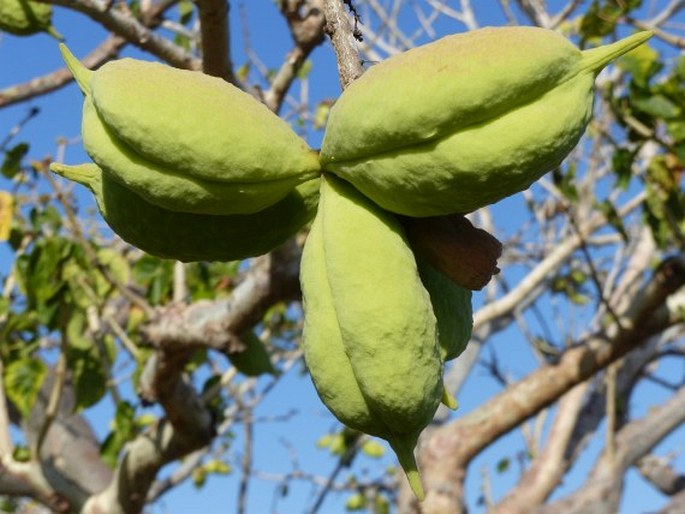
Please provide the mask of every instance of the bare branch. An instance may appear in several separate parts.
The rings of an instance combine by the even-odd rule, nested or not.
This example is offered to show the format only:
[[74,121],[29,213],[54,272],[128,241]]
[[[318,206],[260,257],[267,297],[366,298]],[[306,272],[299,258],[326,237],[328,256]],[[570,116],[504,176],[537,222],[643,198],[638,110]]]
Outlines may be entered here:
[[326,21],[325,31],[330,37],[336,54],[339,76],[342,89],[344,89],[353,81],[362,75],[364,71],[359,57],[356,43],[347,13],[342,0],[324,0],[324,13]]
[[244,444],[244,453],[241,462],[241,471],[242,471],[239,488],[238,497],[238,503],[237,514],[245,514],[247,511],[247,497],[249,485],[251,479],[253,460],[254,428],[252,419],[246,419],[243,424],[244,434],[245,439]]
[[673,497],[669,503],[661,510],[657,514],[682,514],[685,510],[685,491],[683,491]]
[[231,83],[236,84],[230,52],[229,21],[229,15],[230,5],[228,0],[195,0],[199,12],[202,51],[202,68],[204,73],[221,78]]
[[106,28],[125,39],[130,43],[148,52],[177,68],[198,70],[202,67],[200,61],[172,42],[157,34],[148,27],[131,16],[117,9],[108,9],[96,0],[54,0],[54,4],[62,6],[85,14]]
[[[274,77],[269,90],[264,93],[264,102],[274,113],[279,111],[287,93],[308,57],[315,48],[324,41],[324,27],[325,21],[323,13],[323,0],[312,0],[306,8],[297,5],[301,2],[283,1],[281,9],[288,23],[295,45]],[[301,9],[306,9],[303,13]]]
[[541,453],[537,456],[518,482],[517,486],[497,505],[491,514],[524,514],[530,512],[531,508],[544,502],[561,480],[569,462],[565,458],[569,442],[578,418],[579,413],[589,386],[589,382],[583,382],[572,389],[561,398],[559,402],[557,415],[548,437],[548,444]]
[[678,494],[685,491],[685,475],[677,473],[669,464],[667,458],[658,457],[651,455],[646,455],[637,461],[635,466],[642,476],[658,489],[662,493],[671,496]]
[[66,379],[67,368],[66,357],[66,345],[64,339],[66,336],[63,332],[62,350],[55,369],[55,377],[46,408],[42,424],[34,445],[32,452],[34,456],[40,455],[42,446],[45,441],[48,432],[58,413],[59,406],[62,396]]
[[614,324],[605,331],[588,337],[579,345],[565,352],[557,365],[541,368],[486,403],[475,411],[455,422],[435,430],[420,455],[426,485],[428,490],[424,508],[456,512],[461,509],[462,487],[466,464],[487,445],[554,401],[565,392],[622,356],[653,335],[662,331],[675,322],[674,316],[664,305],[667,298],[685,283],[685,256],[665,260],[652,279],[634,299],[633,303],[622,317],[624,331]]
[[145,329],[145,335],[153,346],[171,351],[174,347],[179,349],[184,348],[193,350],[202,347],[207,347],[222,351],[232,351],[236,346],[242,349],[242,344],[237,340],[236,336],[259,321],[268,307],[277,301],[297,298],[299,294],[299,249],[293,241],[271,254],[254,259],[253,263],[243,280],[228,299],[213,302],[205,301],[196,302],[189,306],[174,305],[159,311],[155,318]]
[[549,504],[536,510],[536,514],[550,514],[559,512],[581,514],[585,512],[616,512],[625,470],[652,449],[663,438],[685,421],[685,388],[684,387],[664,404],[651,410],[645,417],[625,425],[616,436],[616,450],[613,456],[606,450],[597,462],[586,483],[580,490],[566,498]]

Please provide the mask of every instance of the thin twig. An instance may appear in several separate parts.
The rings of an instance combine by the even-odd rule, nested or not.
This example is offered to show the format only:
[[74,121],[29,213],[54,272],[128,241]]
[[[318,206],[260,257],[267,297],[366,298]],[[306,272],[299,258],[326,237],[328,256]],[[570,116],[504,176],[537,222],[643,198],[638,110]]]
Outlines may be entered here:
[[605,442],[606,446],[606,456],[611,461],[615,460],[616,450],[617,414],[616,407],[617,397],[616,393],[617,389],[617,363],[613,362],[607,369],[605,378],[606,384],[606,417],[607,421],[606,426]]
[[[10,421],[7,409],[7,399],[5,393],[4,382],[0,379],[0,464],[4,459],[12,457],[13,447],[9,431],[10,427]],[[0,377],[4,377],[4,365],[1,358],[0,361]]]
[[32,449],[32,456],[36,459],[40,459],[41,448],[46,439],[47,434],[56,417],[59,406],[62,396],[66,379],[67,368],[66,351],[68,344],[66,333],[66,326],[62,330],[62,336],[61,353],[56,366],[53,386],[51,390],[43,421],[40,428],[34,447]]
[[252,474],[253,452],[253,447],[254,429],[253,422],[248,416],[243,423],[245,441],[244,442],[244,453],[241,462],[242,475],[241,476],[238,494],[238,514],[245,514],[247,511],[247,498],[250,480]]

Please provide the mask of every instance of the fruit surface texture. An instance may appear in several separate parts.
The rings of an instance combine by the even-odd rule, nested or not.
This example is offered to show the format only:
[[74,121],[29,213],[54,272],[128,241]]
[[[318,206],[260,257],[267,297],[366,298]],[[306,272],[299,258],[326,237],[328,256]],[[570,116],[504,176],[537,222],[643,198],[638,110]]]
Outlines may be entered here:
[[0,31],[4,31],[19,36],[26,36],[35,34],[39,32],[51,32],[52,5],[48,4],[26,0],[0,0]]
[[94,195],[100,212],[109,225],[122,239],[152,255],[184,261],[232,261],[264,254],[283,243],[313,218],[317,207],[319,180],[314,179],[298,186],[285,197],[274,205],[258,213],[243,215],[211,215],[176,212],[151,204],[104,173],[94,164],[68,166],[52,163],[51,170],[90,189]]
[[177,69],[157,63],[126,59],[110,62],[94,72],[87,69],[62,45],[64,58],[85,95],[83,122],[83,139],[86,150],[93,160],[105,173],[149,202],[166,209],[201,214],[251,214],[269,207],[285,197],[295,186],[318,176],[320,167],[317,156],[285,122],[248,94],[220,79],[196,72]]
[[428,293],[421,282],[413,255],[396,218],[372,203],[347,183],[331,176],[323,176],[321,190],[320,207],[305,245],[302,258],[301,277],[305,310],[304,344],[305,358],[319,396],[338,419],[350,427],[386,439],[397,454],[413,488],[419,498],[423,494],[413,453],[419,433],[430,422],[442,397],[442,365],[438,348],[436,322]]
[[577,144],[591,118],[594,78],[609,62],[647,40],[652,33],[641,32],[610,45],[583,51],[554,31],[532,27],[506,27],[483,29],[447,37],[390,58],[372,67],[346,89],[332,109],[321,150],[321,160],[324,168],[347,180],[382,207],[393,212],[417,217],[469,212],[527,188],[542,175],[558,165]]

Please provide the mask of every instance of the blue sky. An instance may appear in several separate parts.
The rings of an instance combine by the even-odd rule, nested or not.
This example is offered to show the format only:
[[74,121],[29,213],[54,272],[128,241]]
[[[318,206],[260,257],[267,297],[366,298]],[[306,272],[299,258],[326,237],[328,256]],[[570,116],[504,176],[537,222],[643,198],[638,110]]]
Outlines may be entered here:
[[[291,452],[295,452],[300,470],[325,476],[333,469],[337,460],[314,446],[320,435],[340,427],[319,401],[308,378],[292,371],[278,385],[257,411],[257,415],[268,417],[285,414],[294,408],[298,413],[287,421],[258,423],[256,427],[256,469],[274,475],[292,472]],[[23,117],[30,106],[41,108],[40,116],[27,125],[16,141],[31,141],[31,158],[55,155],[58,137],[73,139],[80,134],[80,108],[82,96],[74,84],[27,103],[0,110],[0,132],[2,136]],[[19,83],[63,66],[55,40],[43,35],[26,39],[2,34],[0,38],[0,88]],[[239,474],[211,477],[200,491],[187,484],[166,495],[153,507],[152,512],[175,514],[194,512],[213,514],[232,512],[236,501]],[[511,448],[521,448],[521,434],[515,431],[500,440],[473,461],[467,481],[467,489],[472,512],[479,512],[476,502],[481,485],[481,470],[488,469],[497,498],[516,483],[517,467]],[[246,19],[253,48],[268,67],[277,68],[290,47],[288,32],[271,1],[246,2]],[[107,35],[97,24],[81,15],[56,7],[54,23],[58,30],[67,37],[67,43],[74,54],[82,57]],[[494,336],[492,343],[510,373],[517,378],[523,377],[536,363],[528,345],[513,328]],[[332,50],[328,44],[316,49],[312,56],[313,67],[309,86],[312,102],[338,96],[339,88]],[[471,411],[500,390],[499,385],[480,367],[471,375],[459,397],[460,409],[457,415]],[[623,512],[629,514],[656,510],[665,500],[637,476],[630,473]],[[505,232],[519,225],[525,217],[520,195],[495,205],[493,212],[498,227]],[[271,513],[276,483],[255,478],[251,486],[248,513]],[[278,513],[304,513],[313,500],[311,487],[303,482],[294,482],[288,496],[279,502]],[[584,479],[600,446],[594,443],[588,450],[557,495],[570,492]],[[663,389],[647,385],[635,398],[636,413],[643,413],[667,396]],[[232,42],[236,64],[243,64],[244,58],[239,9],[236,4],[232,12],[234,27]],[[89,414],[99,433],[105,433],[112,414],[109,402],[103,402]],[[478,19],[493,24],[503,23],[499,10],[488,11],[490,2],[476,2]],[[335,514],[342,512],[346,496],[332,492],[320,512]],[[78,143],[69,147],[65,161],[72,164],[89,160]],[[362,455],[354,469],[359,474],[371,469],[371,476],[383,467]],[[238,469],[243,435],[238,425],[231,454],[234,467]],[[512,457],[512,465],[508,472],[496,473],[497,463],[504,457]],[[6,272],[10,254],[5,246],[0,251],[0,271]],[[462,30],[456,23],[442,22],[441,29],[447,33]],[[322,134],[312,131],[307,134],[311,145],[318,146]],[[123,55],[152,58],[128,47]],[[683,438],[683,429],[669,438],[672,449],[677,437]],[[394,461],[389,454],[382,459],[383,465],[393,465]],[[481,292],[474,295],[475,304],[482,302]],[[669,374],[682,372],[675,364]],[[681,456],[679,462],[681,471],[685,463]],[[83,202],[89,202],[88,195],[82,194]]]

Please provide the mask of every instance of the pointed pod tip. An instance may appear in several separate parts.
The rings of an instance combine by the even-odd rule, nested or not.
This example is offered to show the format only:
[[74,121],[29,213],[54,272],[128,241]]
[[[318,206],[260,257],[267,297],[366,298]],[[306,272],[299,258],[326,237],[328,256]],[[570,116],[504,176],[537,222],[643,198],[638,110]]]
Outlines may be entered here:
[[395,438],[389,441],[390,445],[396,454],[400,464],[403,469],[410,486],[410,487],[419,501],[424,501],[425,495],[422,483],[421,478],[414,455],[414,448],[416,444],[416,438],[407,438],[399,439]]
[[452,410],[456,411],[458,408],[458,402],[454,396],[449,392],[444,383],[443,384],[443,389],[441,401],[446,407]]
[[46,33],[57,40],[61,42],[62,42],[66,39],[51,25],[49,25],[45,30]]
[[582,69],[591,70],[598,73],[611,62],[644,43],[653,36],[652,30],[646,30],[632,34],[632,35],[610,44],[583,51],[582,65]]
[[92,163],[86,163],[78,165],[67,165],[55,162],[52,162],[49,167],[50,171],[72,181],[79,183],[91,189],[96,181],[98,180],[101,174],[100,168],[96,165]]
[[71,52],[65,44],[62,41],[59,45],[59,49],[66,64],[83,93],[87,96],[90,92],[90,83],[93,72],[84,66]]

